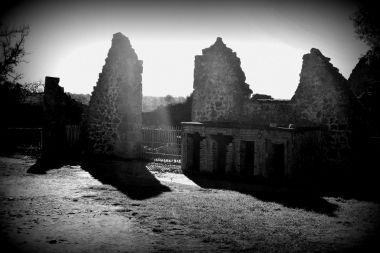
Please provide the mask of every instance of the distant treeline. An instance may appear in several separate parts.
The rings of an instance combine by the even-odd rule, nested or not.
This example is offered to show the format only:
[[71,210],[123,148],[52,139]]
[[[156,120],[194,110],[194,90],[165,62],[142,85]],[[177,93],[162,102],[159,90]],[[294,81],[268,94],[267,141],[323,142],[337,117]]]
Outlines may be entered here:
[[186,98],[184,97],[174,97],[170,95],[168,95],[164,97],[146,96],[143,96],[142,105],[142,111],[145,112],[149,112],[153,111],[162,106],[166,106],[172,104],[176,104],[185,102]]
[[1,117],[0,124],[0,128],[21,127],[41,127],[43,118],[42,99],[42,93],[32,93],[26,89],[21,85],[8,82],[3,82],[5,83],[0,83],[0,113]]
[[[181,122],[191,121],[191,110],[192,96],[186,97],[175,97],[168,95],[164,97],[143,96],[142,105],[142,118],[144,126],[165,126],[169,125],[173,126],[177,126],[181,124]],[[80,103],[88,105],[91,97],[89,94],[79,94],[67,93],[69,96]]]
[[[0,115],[1,113],[0,127],[42,127],[43,123],[43,93],[38,90],[38,92],[30,89],[24,85],[7,82],[0,84]],[[180,125],[180,122],[191,121],[191,109],[192,97],[175,97],[169,95],[162,97],[144,96],[142,102],[143,110],[142,117],[144,126]],[[66,94],[70,96],[73,99],[83,104],[88,105],[91,97],[89,94],[76,94],[67,92]]]
[[[171,96],[172,95],[168,95],[163,97],[147,96],[143,96],[142,105],[142,111],[145,112],[150,112],[155,110],[161,106],[166,106],[170,104],[174,104],[181,103],[185,102],[186,98],[181,96],[177,97]],[[92,95],[88,94],[78,94],[67,92],[66,92],[71,98],[83,104],[88,105],[89,105],[90,100]]]
[[65,93],[70,96],[70,97],[78,102],[83,104],[85,105],[89,105],[90,100],[91,96],[90,94],[78,94],[67,92]]
[[143,112],[142,116],[143,126],[157,126],[155,127],[171,125],[172,126],[177,126],[181,124],[181,122],[187,122],[191,121],[191,113],[192,99],[192,95],[189,95],[183,102],[179,103],[174,103],[164,106],[160,106],[153,111],[147,112]]

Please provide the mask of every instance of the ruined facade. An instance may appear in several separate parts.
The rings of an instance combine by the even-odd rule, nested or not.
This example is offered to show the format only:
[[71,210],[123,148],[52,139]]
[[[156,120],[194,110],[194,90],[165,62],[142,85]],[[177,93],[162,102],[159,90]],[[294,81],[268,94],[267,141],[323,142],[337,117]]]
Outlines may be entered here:
[[[376,137],[380,137],[380,117],[377,116],[380,115],[380,48],[375,48],[368,51],[367,54],[360,58],[359,61],[353,70],[348,80],[349,85],[351,89],[364,108],[368,116],[370,127],[370,132],[371,136]],[[380,146],[380,142],[378,145]]]
[[142,61],[139,60],[127,37],[120,33],[117,33],[113,36],[111,49],[109,50],[107,58],[91,97],[89,108],[88,121],[88,133],[89,147],[92,153],[99,154],[115,155],[120,157],[129,158],[135,158],[138,156],[141,142],[141,129],[142,121],[141,117],[142,107]]
[[87,108],[82,104],[72,99],[64,92],[64,88],[59,85],[59,77],[45,77],[45,85],[43,99],[43,113],[44,117],[43,122],[43,131],[42,158],[50,160],[59,159],[64,159],[73,156],[80,154],[81,147],[79,131],[74,131],[78,128],[80,128],[83,122],[83,115]]
[[208,48],[202,50],[202,55],[195,56],[195,58],[192,111],[192,121],[207,122],[230,122],[251,123],[267,125],[271,122],[280,122],[286,125],[292,115],[292,108],[289,100],[278,100],[260,99],[253,101],[250,98],[252,91],[247,83],[245,83],[246,78],[244,73],[241,68],[241,63],[235,52],[226,46],[222,39],[218,37],[215,43]]
[[313,177],[316,173],[315,169],[322,154],[320,147],[322,136],[322,131],[317,128],[299,128],[269,127],[237,124],[231,123],[208,123],[191,122],[187,123],[183,123],[183,140],[182,169],[187,172],[200,172],[235,175],[249,178],[254,176],[279,180],[286,178]]
[[246,77],[240,66],[240,60],[233,51],[224,44],[221,38],[218,37],[215,43],[210,47],[202,50],[202,55],[195,56],[194,83],[194,88],[192,110],[192,121],[239,121],[239,114],[242,112],[244,105],[249,99],[252,92],[249,87],[245,82]]
[[349,88],[347,80],[338,72],[340,71],[330,63],[330,59],[322,55],[320,51],[316,49],[311,49],[310,54],[303,55],[303,63],[301,72],[299,85],[292,99],[293,107],[298,124],[318,125],[325,127],[326,131],[325,145],[326,147],[326,159],[335,166],[339,164],[345,166],[351,155],[352,132],[355,125],[355,118],[358,114],[357,102],[352,92]]
[[186,171],[216,172],[258,175],[269,178],[276,174],[289,178],[295,178],[307,175],[311,176],[325,173],[319,168],[344,167],[350,163],[355,137],[353,133],[360,120],[357,116],[360,109],[352,93],[349,89],[347,81],[319,50],[312,48],[309,54],[304,55],[299,86],[291,100],[278,100],[264,99],[250,100],[249,97],[252,92],[245,83],[245,76],[240,67],[240,59],[218,38],[214,45],[203,51],[203,55],[195,57],[194,84],[194,93],[192,117],[192,123],[184,123],[184,135],[182,147],[183,156],[182,167]]

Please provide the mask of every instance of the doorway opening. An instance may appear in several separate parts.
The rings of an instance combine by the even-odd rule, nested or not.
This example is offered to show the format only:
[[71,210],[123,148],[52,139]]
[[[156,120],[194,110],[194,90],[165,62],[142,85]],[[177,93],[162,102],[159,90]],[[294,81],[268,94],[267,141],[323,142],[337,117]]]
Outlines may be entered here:
[[255,154],[255,142],[253,141],[242,141],[240,145],[240,152],[241,170],[241,174],[245,176],[253,176],[254,174]]
[[267,142],[267,164],[268,174],[270,178],[275,179],[282,179],[285,175],[285,144],[283,143],[277,143]]

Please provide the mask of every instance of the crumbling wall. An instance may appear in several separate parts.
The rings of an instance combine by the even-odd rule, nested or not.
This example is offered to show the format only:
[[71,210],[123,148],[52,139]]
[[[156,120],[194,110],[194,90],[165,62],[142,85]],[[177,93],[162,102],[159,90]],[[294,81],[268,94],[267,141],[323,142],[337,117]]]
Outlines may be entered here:
[[117,33],[113,36],[111,49],[109,50],[106,62],[99,77],[97,84],[92,93],[89,109],[88,124],[88,136],[90,149],[95,154],[101,154],[114,155],[127,158],[136,158],[139,154],[141,139],[141,130],[142,120],[141,116],[142,108],[142,61],[139,60],[127,37],[120,33]]
[[357,64],[354,68],[348,80],[349,81],[349,85],[351,89],[357,97],[361,97],[367,92],[377,88],[380,86],[380,74],[379,70],[380,64],[380,48],[376,48],[371,50],[370,50],[363,56],[359,60]]
[[[364,141],[366,129],[363,107],[350,89],[348,82],[330,62],[329,58],[325,57],[318,49],[311,49],[310,53],[303,56],[303,63],[300,78],[300,82],[294,95],[290,101],[267,99],[250,99],[251,91],[245,81],[245,76],[240,66],[240,60],[233,51],[229,48],[218,38],[214,45],[203,50],[201,55],[195,58],[193,103],[192,108],[192,121],[207,122],[225,122],[246,124],[254,127],[276,126],[288,126],[293,123],[296,127],[316,127],[324,129],[319,136],[323,136],[317,141],[323,149],[319,154],[320,160],[324,162],[325,168],[349,168],[354,166],[353,161],[360,161],[366,142]],[[360,72],[368,73],[374,70],[368,68],[367,63],[362,59],[357,68],[353,73],[351,79],[351,86],[358,91],[363,86],[362,81],[368,83],[368,79],[360,80]],[[329,172],[331,176],[335,171],[337,176],[342,175],[340,169]],[[300,148],[297,152],[301,156],[304,148]],[[303,157],[298,164],[305,164]],[[377,81],[373,77],[372,84]],[[307,156],[313,155],[310,151]],[[360,70],[360,66],[365,70]]]
[[68,139],[67,126],[74,125],[80,126],[82,122],[84,111],[86,110],[85,106],[75,101],[65,94],[63,87],[59,86],[59,78],[46,76],[45,81],[45,85],[43,99],[43,112],[44,116],[43,131],[42,157],[49,160],[56,159],[63,159],[69,156],[75,155],[80,151],[79,142],[75,143],[75,147],[72,146]]
[[246,77],[240,66],[240,60],[233,51],[224,44],[221,38],[218,37],[215,43],[210,47],[202,50],[202,55],[195,56],[194,81],[194,88],[192,108],[192,121],[239,121],[241,117],[244,105],[249,99],[252,92],[249,87],[245,82]]
[[256,125],[260,125],[267,126],[273,124],[284,126],[288,126],[290,124],[295,123],[293,108],[291,101],[287,100],[260,100],[250,101],[246,103],[244,107],[242,120]]
[[369,179],[372,178],[379,178],[379,173],[377,168],[380,167],[377,157],[380,152],[380,139],[378,138],[380,135],[380,82],[380,48],[377,47],[370,50],[363,56],[359,60],[359,61],[353,70],[348,80],[350,88],[354,93],[363,109],[364,113],[361,123],[367,123],[366,129],[359,131],[355,131],[360,138],[366,138],[366,143],[361,143],[358,149],[363,154],[360,160],[361,174]]
[[306,125],[320,125],[326,128],[325,144],[327,159],[334,166],[339,166],[343,167],[349,164],[352,149],[352,131],[354,127],[354,119],[357,112],[355,108],[356,101],[351,91],[349,90],[347,81],[331,63],[329,58],[323,56],[319,50],[312,48],[310,53],[303,56],[303,63],[300,78],[300,82],[294,95],[292,101],[299,124]]
[[267,125],[274,123],[281,125],[287,125],[294,122],[294,118],[293,109],[290,101],[264,99],[254,100],[250,99],[252,91],[245,82],[245,75],[241,68],[240,60],[233,51],[224,44],[221,38],[217,38],[216,42],[210,47],[203,50],[201,55],[195,57],[194,81],[194,88],[192,108],[192,121],[207,122],[235,122],[248,123],[258,125]]
[[380,48],[376,48],[367,52],[367,54],[360,58],[359,61],[353,70],[348,80],[350,88],[358,99],[365,110],[367,119],[370,126],[370,134],[373,136],[380,136],[380,70]]

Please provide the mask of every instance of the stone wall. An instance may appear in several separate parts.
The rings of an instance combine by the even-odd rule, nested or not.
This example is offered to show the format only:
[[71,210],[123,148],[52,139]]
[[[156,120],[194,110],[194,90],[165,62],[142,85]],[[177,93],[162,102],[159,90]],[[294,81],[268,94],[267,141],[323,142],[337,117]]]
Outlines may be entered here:
[[298,124],[307,125],[315,125],[324,126],[327,130],[325,138],[325,143],[327,160],[335,166],[338,164],[343,167],[348,164],[352,153],[352,132],[355,126],[355,117],[359,116],[356,99],[348,86],[348,82],[330,62],[330,59],[322,55],[320,51],[313,48],[310,53],[303,56],[303,63],[300,78],[300,82],[294,95],[292,101]]
[[348,80],[349,86],[364,108],[367,115],[368,122],[370,126],[370,134],[373,136],[380,136],[380,70],[380,48],[376,48],[367,52],[367,54],[361,57],[359,61],[353,70]]
[[380,64],[380,48],[376,48],[369,51],[363,56],[359,60],[359,61],[353,70],[348,80],[349,81],[349,85],[351,89],[357,97],[361,97],[367,92],[371,90],[375,89],[380,86],[380,74],[379,70]]
[[244,123],[268,125],[272,123],[287,125],[293,121],[292,107],[290,101],[264,99],[252,100],[250,98],[252,92],[245,80],[245,75],[241,68],[240,60],[233,51],[224,44],[221,38],[217,38],[216,42],[210,47],[202,50],[202,55],[195,57],[194,81],[194,88],[192,108],[192,121],[207,122],[239,122]]
[[[203,123],[190,122],[183,123],[182,154],[182,169],[184,172],[195,173],[199,172],[206,173],[227,174],[249,178],[255,176],[267,178],[274,178],[279,176],[274,173],[273,161],[274,157],[270,155],[270,149],[272,145],[278,145],[282,146],[283,161],[276,161],[282,163],[282,174],[278,179],[284,178],[291,179],[315,179],[315,175],[319,173],[321,161],[320,150],[322,139],[321,130],[317,128],[299,128],[293,129],[277,127],[264,127],[252,128],[249,126],[220,123]],[[200,155],[200,159],[199,168],[194,167],[192,157],[197,151]],[[195,147],[192,136],[199,134],[202,140],[199,147]],[[249,156],[253,158],[248,166],[245,159]],[[251,149],[246,148],[249,142]],[[222,164],[223,168],[219,168],[218,164]],[[221,158],[224,162],[220,163]]]
[[81,126],[84,112],[87,107],[70,98],[69,96],[65,94],[63,87],[59,86],[59,78],[53,77],[45,77],[45,86],[43,98],[43,112],[44,116],[43,125],[43,146],[42,155],[43,159],[53,160],[54,159],[64,159],[69,156],[76,155],[80,152],[81,147],[78,141],[74,147],[68,140],[66,128],[70,125],[74,125]]
[[221,38],[218,37],[215,43],[210,47],[202,50],[202,55],[195,56],[194,81],[194,88],[192,108],[192,121],[236,121],[240,120],[240,116],[244,106],[245,102],[247,102],[252,92],[249,87],[245,82],[245,75],[240,66],[240,60],[233,51],[224,44]]
[[99,77],[97,84],[92,93],[89,109],[88,124],[88,135],[90,150],[95,154],[115,155],[120,157],[129,158],[135,158],[139,155],[141,139],[141,129],[142,121],[141,117],[142,107],[142,61],[139,60],[127,37],[120,33],[113,34],[111,50],[109,50],[106,62]]
[[[245,76],[240,66],[240,60],[233,51],[229,48],[218,38],[214,45],[203,50],[202,55],[195,58],[194,81],[194,94],[192,108],[192,121],[207,122],[228,122],[249,125],[254,128],[272,126],[288,126],[292,124],[302,127],[318,127],[324,129],[323,137],[317,142],[322,143],[324,149],[319,158],[325,162],[326,167],[338,167],[343,168],[352,167],[353,159],[359,161],[360,151],[365,143],[364,139],[366,130],[363,108],[349,87],[349,83],[330,62],[329,58],[325,57],[318,49],[311,49],[310,53],[304,55],[299,85],[292,99],[288,101],[284,100],[260,99],[250,100],[251,91],[245,81]],[[356,70],[352,77],[352,82],[361,78],[355,77]],[[304,148],[300,148],[297,152],[301,154]],[[356,87],[361,85],[352,83],[351,86]],[[298,164],[304,164],[301,160]]]
[[274,123],[278,125],[287,126],[292,123],[296,123],[295,122],[292,102],[288,100],[266,100],[260,100],[250,101],[245,104],[243,112],[241,121],[245,121],[257,125],[265,125],[267,126]]

